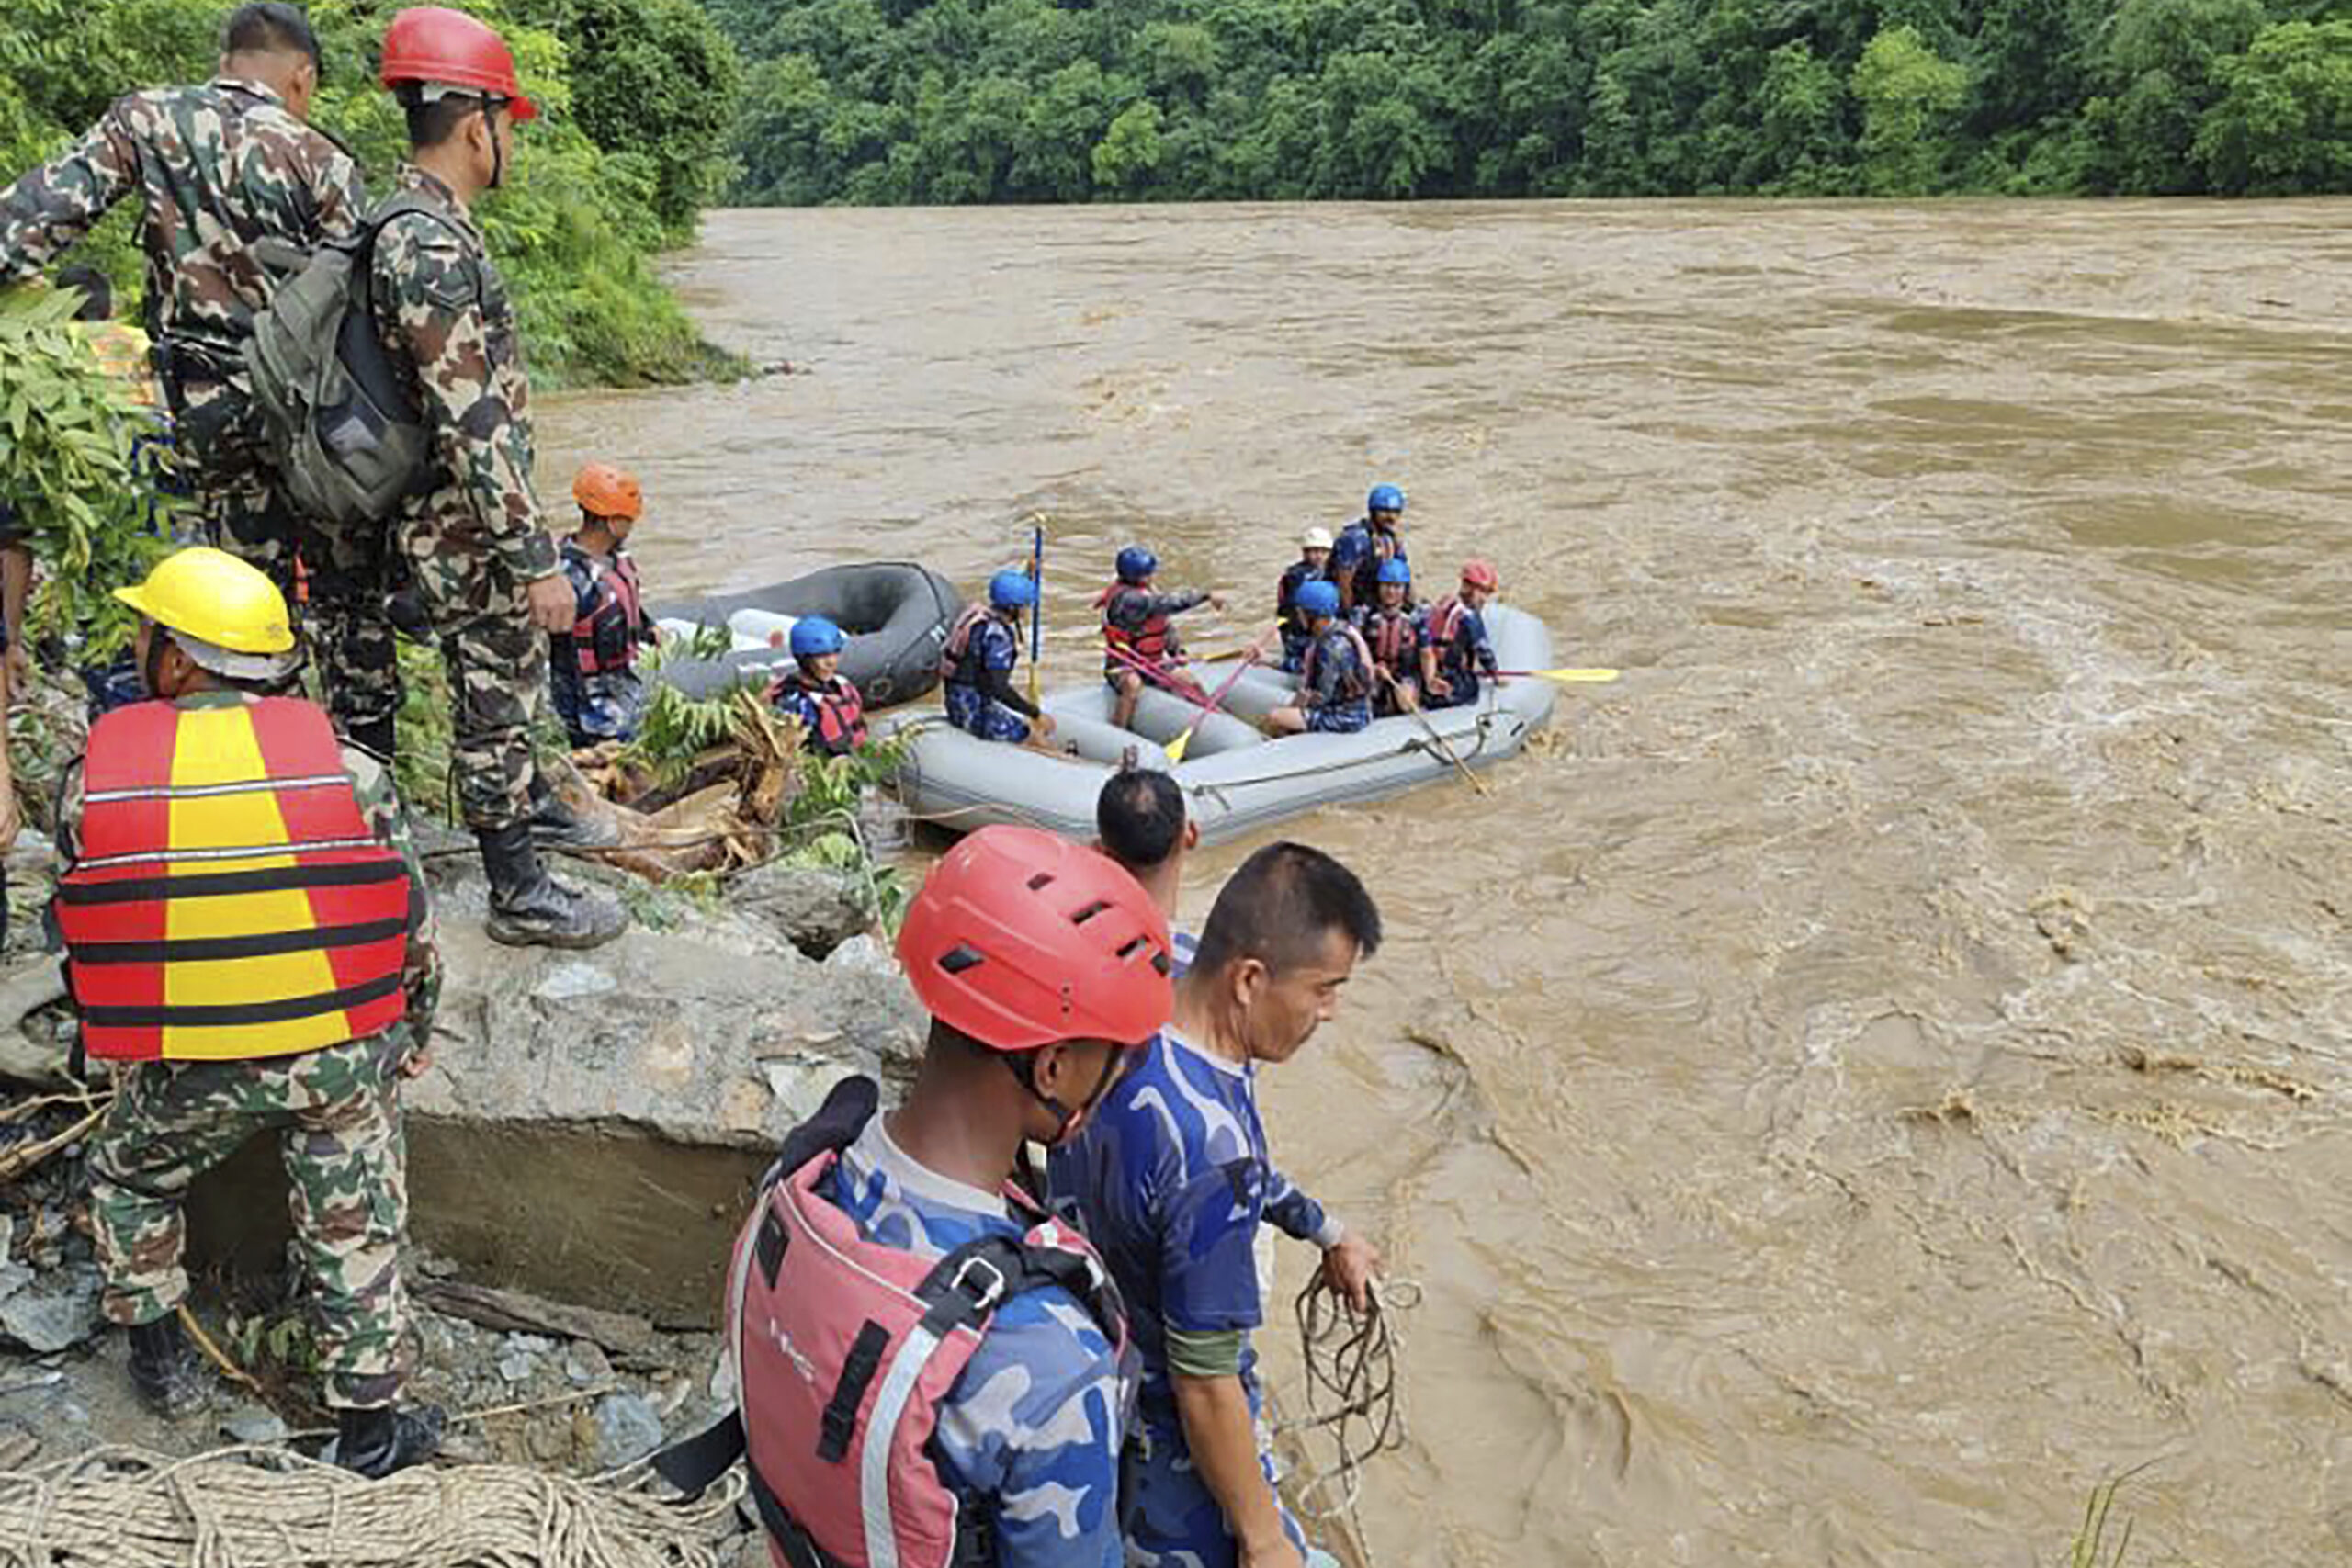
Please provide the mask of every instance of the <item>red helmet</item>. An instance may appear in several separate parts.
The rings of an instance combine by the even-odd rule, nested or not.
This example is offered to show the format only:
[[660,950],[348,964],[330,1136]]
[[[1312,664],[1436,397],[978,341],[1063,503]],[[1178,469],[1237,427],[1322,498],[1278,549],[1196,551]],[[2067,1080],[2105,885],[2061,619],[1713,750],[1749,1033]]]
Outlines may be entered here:
[[586,512],[597,517],[636,520],[643,513],[641,489],[635,476],[608,463],[590,462],[574,476],[572,497]]
[[993,1049],[1014,1053],[1069,1040],[1104,1040],[1125,1045],[1141,1043],[1166,1023],[1172,1007],[1170,937],[1163,914],[1127,872],[1102,854],[1035,829],[997,825],[965,837],[934,868],[907,911],[897,952],[922,1004],[937,1021]]
[[477,18],[447,7],[423,6],[404,9],[394,15],[384,38],[379,78],[388,88],[410,82],[469,89],[507,101],[513,118],[519,123],[535,118],[537,106],[523,93],[511,51],[496,31]]
[[1491,592],[1498,588],[1498,578],[1495,568],[1485,560],[1472,559],[1464,564],[1461,573],[1461,581],[1464,585]]

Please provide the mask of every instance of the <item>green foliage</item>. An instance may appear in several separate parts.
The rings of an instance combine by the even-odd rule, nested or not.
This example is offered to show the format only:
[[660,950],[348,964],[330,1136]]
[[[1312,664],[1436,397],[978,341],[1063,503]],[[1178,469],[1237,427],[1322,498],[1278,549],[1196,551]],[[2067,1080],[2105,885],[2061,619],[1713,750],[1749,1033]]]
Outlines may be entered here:
[[[481,200],[476,214],[515,292],[529,363],[540,385],[673,381],[740,370],[741,363],[707,344],[650,267],[655,251],[691,239],[697,213],[729,175],[725,146],[736,125],[741,71],[732,48],[694,0],[463,0],[462,6],[499,28],[514,48],[526,86],[545,112],[521,133],[519,156],[503,187]],[[14,0],[0,15],[0,178],[62,151],[118,96],[144,86],[206,79],[214,68],[223,0]],[[405,146],[401,113],[373,77],[380,34],[394,7],[363,0],[318,0],[307,7],[325,50],[326,70],[312,118],[359,156],[371,193],[386,190]],[[83,257],[107,269],[124,300],[135,300],[143,283],[125,212],[118,212]]]
[[[739,199],[776,203],[1023,202],[1730,194],[2352,190],[2335,152],[2333,21],[2338,0],[703,0],[751,62],[735,133]],[[2299,21],[2313,28],[2254,50],[2257,32]]]
[[454,739],[454,712],[444,659],[435,645],[412,640],[403,636],[396,638],[396,656],[402,689],[402,702],[397,717],[398,754],[395,760],[395,781],[401,796],[412,811],[426,812],[451,823],[458,819],[451,776]]
[[36,631],[76,632],[89,657],[104,659],[123,644],[136,619],[107,590],[140,580],[164,547],[161,533],[176,503],[153,487],[154,459],[140,457],[137,438],[154,431],[153,417],[133,400],[127,386],[102,371],[86,340],[70,324],[78,296],[21,289],[0,295],[0,472],[7,476],[7,495],[40,557],[50,564],[31,612]]

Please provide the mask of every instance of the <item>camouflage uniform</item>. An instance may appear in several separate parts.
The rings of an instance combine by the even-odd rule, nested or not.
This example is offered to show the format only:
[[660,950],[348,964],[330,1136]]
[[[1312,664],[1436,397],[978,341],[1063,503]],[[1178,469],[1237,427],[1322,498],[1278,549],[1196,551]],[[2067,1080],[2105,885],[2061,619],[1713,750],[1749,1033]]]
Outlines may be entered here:
[[455,705],[455,767],[461,814],[476,829],[506,828],[530,816],[533,765],[528,729],[534,706],[546,688],[546,644],[528,619],[526,585],[560,571],[555,544],[543,525],[531,479],[533,450],[526,378],[512,301],[477,229],[449,187],[429,173],[404,165],[396,190],[431,203],[435,210],[394,217],[378,236],[371,279],[372,300],[386,348],[435,432],[439,482],[406,506],[395,540],[446,659]]
[[[104,1312],[116,1324],[142,1325],[171,1313],[187,1295],[182,1201],[188,1187],[259,1133],[279,1133],[298,1246],[307,1267],[328,1405],[360,1409],[392,1404],[412,1363],[398,1256],[407,1209],[399,1095],[400,1067],[429,1035],[441,980],[421,869],[389,772],[368,752],[346,745],[342,756],[367,822],[407,863],[420,918],[410,938],[405,981],[410,1010],[403,1022],[375,1036],[292,1056],[212,1062],[139,1062],[118,1068],[118,1095],[90,1148],[92,1228],[105,1278]],[[69,866],[78,852],[83,775],[77,761],[60,792],[58,843]],[[232,692],[182,698],[182,707],[243,701]]]
[[175,444],[188,466],[209,540],[265,569],[292,600],[294,557],[298,547],[314,577],[310,618],[330,705],[345,732],[392,714],[398,704],[390,627],[381,608],[379,546],[325,537],[292,512],[265,461],[242,357],[253,315],[266,304],[271,282],[262,256],[288,266],[322,243],[355,233],[366,203],[356,162],[328,137],[294,118],[273,90],[251,81],[222,76],[205,85],[149,90],[119,99],[78,145],[0,195],[0,286],[25,280],[81,238],[115,205],[136,192],[144,206],[141,235],[148,264],[148,326],[175,422]]

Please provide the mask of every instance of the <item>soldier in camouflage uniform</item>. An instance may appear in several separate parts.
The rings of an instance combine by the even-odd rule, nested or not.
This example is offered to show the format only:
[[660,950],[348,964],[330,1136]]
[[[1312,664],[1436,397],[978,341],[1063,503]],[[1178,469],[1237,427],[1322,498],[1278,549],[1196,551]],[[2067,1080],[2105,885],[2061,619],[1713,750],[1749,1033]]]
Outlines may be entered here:
[[[407,1216],[399,1085],[424,1068],[440,979],[423,875],[388,770],[367,750],[344,743],[341,781],[315,770],[336,753],[323,714],[299,700],[256,704],[253,694],[281,679],[293,645],[283,596],[255,568],[199,547],[168,558],[141,587],[118,593],[143,615],[134,654],[153,701],[107,716],[61,784],[57,840],[64,869],[55,908],[89,1052],[123,1060],[113,1102],[89,1153],[92,1227],[105,1277],[104,1313],[131,1331],[131,1380],[149,1404],[172,1416],[204,1404],[208,1380],[174,1315],[187,1295],[182,1201],[190,1184],[261,1133],[279,1134],[328,1404],[338,1412],[340,1461],[375,1476],[428,1457],[437,1445],[443,1413],[395,1405],[413,1358],[398,1252]],[[395,852],[404,888],[385,856],[357,862],[330,812],[337,781],[375,843]],[[167,757],[100,756],[136,739],[165,701],[176,712]],[[153,893],[160,859],[166,887],[232,881],[234,887],[165,894],[169,913],[100,916]],[[347,985],[379,971],[379,1014],[358,1012],[360,989],[302,996],[304,973]],[[384,886],[390,917],[373,929],[349,924],[357,907],[342,901],[364,880]],[[285,853],[223,848],[256,821],[276,824]],[[314,1032],[294,1041],[275,1033],[295,1011]],[[171,784],[122,788],[125,765]],[[219,922],[242,933],[226,941],[185,935]],[[141,995],[162,998],[152,1018],[124,1004]],[[161,943],[119,940],[158,927],[174,934]],[[242,710],[251,728],[219,725],[222,709]],[[113,814],[101,834],[95,815],[102,801]],[[405,927],[404,950],[383,950]],[[319,755],[295,750],[309,733]]]
[[616,899],[557,883],[539,863],[536,843],[595,848],[616,840],[563,809],[536,772],[528,729],[548,677],[542,632],[570,632],[576,604],[533,490],[529,394],[512,301],[467,205],[499,184],[513,157],[514,126],[537,115],[519,85],[508,48],[488,26],[455,11],[422,6],[400,12],[387,31],[380,74],[405,109],[412,148],[375,245],[369,286],[384,348],[434,432],[439,473],[395,524],[396,543],[447,661],[455,705],[454,762],[461,812],[479,838],[492,888],[488,934],[505,942],[586,948],[613,939],[627,923]]
[[390,624],[385,615],[380,541],[327,536],[295,514],[267,467],[242,357],[253,315],[266,305],[275,279],[298,268],[313,248],[355,233],[366,205],[356,164],[332,139],[305,123],[320,73],[320,45],[300,10],[266,0],[229,15],[218,75],[205,85],[141,91],[120,99],[77,145],[0,195],[0,287],[31,277],[127,197],[140,197],[148,270],[147,328],[209,540],[260,566],[290,593],[298,547],[311,574],[312,629],[330,705],[345,733],[388,756],[399,698]]

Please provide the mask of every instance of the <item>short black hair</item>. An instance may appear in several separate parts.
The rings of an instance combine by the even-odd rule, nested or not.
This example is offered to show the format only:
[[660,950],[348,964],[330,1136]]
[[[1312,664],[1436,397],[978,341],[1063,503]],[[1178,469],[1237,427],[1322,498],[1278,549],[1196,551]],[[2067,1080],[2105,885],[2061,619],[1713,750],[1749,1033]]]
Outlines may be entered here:
[[1304,844],[1283,840],[1253,852],[1221,889],[1201,934],[1192,969],[1206,976],[1242,959],[1255,958],[1277,974],[1318,958],[1330,932],[1340,931],[1354,941],[1360,958],[1375,953],[1383,935],[1380,916],[1371,895],[1355,874],[1329,854]]
[[113,294],[111,283],[105,274],[95,267],[85,265],[76,265],[60,270],[55,286],[61,289],[74,289],[83,294],[85,299],[76,311],[76,319],[83,321],[103,321],[111,319],[113,312]]
[[1109,777],[1099,794],[1096,815],[1099,839],[1111,857],[1132,870],[1147,870],[1163,863],[1182,841],[1187,820],[1182,791],[1168,772],[1125,767]]
[[413,149],[421,150],[440,146],[448,141],[469,116],[481,112],[486,105],[482,97],[459,94],[427,99],[413,85],[400,97],[405,113],[408,136]]
[[253,0],[232,10],[223,25],[221,51],[225,55],[300,52],[309,59],[314,69],[322,70],[322,53],[315,32],[302,9],[280,0]]

